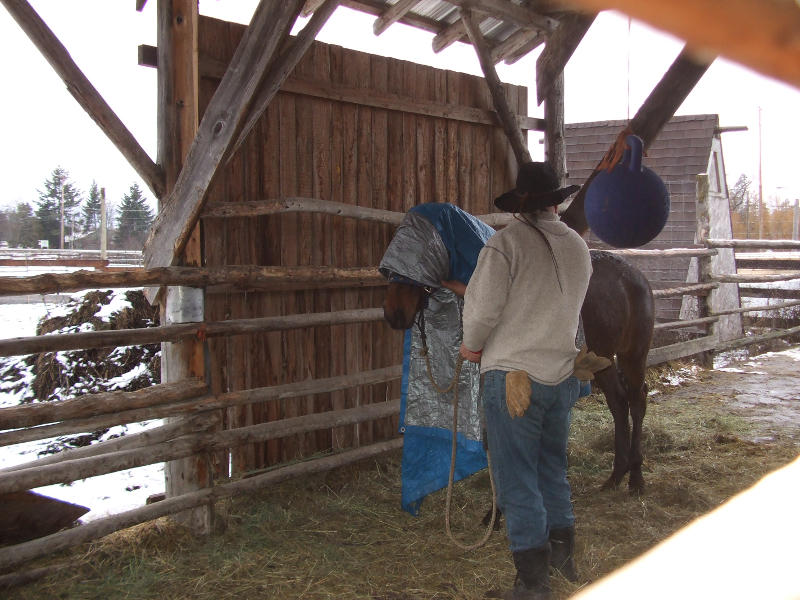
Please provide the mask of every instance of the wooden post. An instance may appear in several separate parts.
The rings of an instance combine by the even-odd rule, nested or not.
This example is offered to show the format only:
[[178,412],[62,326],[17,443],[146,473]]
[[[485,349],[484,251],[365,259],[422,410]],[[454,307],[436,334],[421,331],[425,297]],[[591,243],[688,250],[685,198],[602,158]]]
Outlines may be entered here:
[[[707,174],[698,174],[696,180],[696,205],[697,225],[695,242],[699,245],[705,245],[710,233],[709,184],[709,178]],[[698,283],[702,284],[712,282],[712,258],[709,254],[696,257],[698,265]],[[717,291],[712,289],[707,295],[698,297],[698,318],[704,318],[709,316],[713,313],[712,299]],[[700,353],[700,360],[707,369],[713,367],[713,350],[708,350]],[[717,336],[716,321],[706,325],[706,336]]]
[[567,175],[566,154],[566,148],[564,134],[564,76],[562,72],[553,78],[545,99],[544,113],[545,121],[545,159],[555,170],[562,185],[565,183]]
[[[159,0],[158,5],[158,117],[158,156],[165,175],[168,194],[174,187],[198,127],[198,8],[196,0]],[[179,342],[162,344],[162,382],[167,383],[191,377],[205,378],[204,357],[204,343],[194,338]],[[205,454],[168,462],[165,466],[165,480],[167,497],[173,497],[211,486],[212,474]],[[204,293],[202,288],[170,287],[161,306],[162,323],[175,323],[204,320]],[[208,534],[213,530],[213,505],[209,503],[178,514],[175,519],[198,534]],[[200,226],[199,222],[191,234],[183,256],[185,266],[200,266],[202,262],[202,249],[200,243]]]
[[100,195],[101,206],[99,239],[100,249],[100,256],[101,260],[106,260],[107,254],[107,216],[106,212],[107,208],[106,201],[105,188],[101,188]]

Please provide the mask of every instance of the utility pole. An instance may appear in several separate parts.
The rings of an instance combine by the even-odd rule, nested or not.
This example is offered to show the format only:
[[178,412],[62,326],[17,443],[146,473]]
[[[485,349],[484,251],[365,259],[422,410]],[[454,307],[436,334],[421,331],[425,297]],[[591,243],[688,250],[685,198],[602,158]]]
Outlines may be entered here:
[[106,203],[105,188],[103,187],[100,191],[100,200],[101,204],[100,215],[100,230],[99,234],[100,246],[100,256],[101,260],[105,260],[107,251],[107,226]]
[[60,206],[60,249],[64,250],[64,239],[65,235],[64,228],[64,182],[62,179],[61,183]]
[[762,110],[759,105],[758,110],[759,142],[758,146],[759,150],[759,165],[758,169],[759,185],[759,211],[758,209],[759,222],[758,239],[764,239],[764,211],[763,196],[762,173],[762,122],[761,118]]
[[800,221],[800,199],[795,199],[793,211],[792,228],[792,239],[797,241],[799,237]]

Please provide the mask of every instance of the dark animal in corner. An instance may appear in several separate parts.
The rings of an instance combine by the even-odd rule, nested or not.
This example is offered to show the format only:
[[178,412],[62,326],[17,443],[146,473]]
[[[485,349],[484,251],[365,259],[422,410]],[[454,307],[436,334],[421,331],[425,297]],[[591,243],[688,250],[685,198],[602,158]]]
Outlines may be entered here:
[[[620,257],[604,251],[591,251],[593,271],[581,313],[588,348],[597,354],[616,361],[616,368],[610,367],[595,374],[595,381],[603,392],[614,420],[614,446],[615,454],[612,472],[602,489],[616,488],[629,472],[629,489],[633,492],[643,492],[641,437],[648,390],[645,382],[646,362],[652,338],[654,322],[654,302],[650,285],[641,271]],[[427,292],[421,286],[392,281],[388,286],[383,307],[386,320],[393,329],[407,329],[413,325],[416,314],[424,305]]]

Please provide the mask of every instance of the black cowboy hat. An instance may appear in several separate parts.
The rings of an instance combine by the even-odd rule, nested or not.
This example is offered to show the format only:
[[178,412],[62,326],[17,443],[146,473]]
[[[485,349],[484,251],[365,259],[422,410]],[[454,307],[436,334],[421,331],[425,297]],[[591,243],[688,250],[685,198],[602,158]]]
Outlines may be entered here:
[[517,174],[516,187],[498,197],[494,201],[495,206],[503,211],[516,213],[525,212],[532,212],[560,204],[565,199],[580,189],[579,184],[560,188],[558,176],[550,164],[543,162],[528,162],[521,165]]

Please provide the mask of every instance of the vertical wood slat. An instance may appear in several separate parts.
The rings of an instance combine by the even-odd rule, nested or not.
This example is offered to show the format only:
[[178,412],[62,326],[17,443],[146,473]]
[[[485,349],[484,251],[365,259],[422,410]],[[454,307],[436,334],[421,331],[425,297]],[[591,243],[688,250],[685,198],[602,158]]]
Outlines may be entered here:
[[[374,200],[373,171],[374,167],[371,124],[374,108],[361,106],[357,110],[357,134],[356,138],[358,159],[357,166],[357,204],[369,207],[373,206]],[[375,231],[369,223],[359,220],[356,228],[359,242],[357,246],[357,255],[358,265],[373,265],[373,249],[370,240]],[[365,323],[358,326],[359,370],[369,370],[372,358],[372,323]],[[353,57],[353,71],[358,81],[357,86],[368,90],[371,86],[371,55],[359,53]],[[359,445],[367,445],[373,442],[373,422],[366,422],[358,425]],[[373,298],[372,290],[362,290],[357,293],[358,297],[357,308],[369,307]],[[371,404],[373,400],[372,386],[362,386],[359,399],[362,405]]]
[[[344,139],[344,115],[345,109],[343,103],[334,103],[332,107],[331,150],[331,201],[345,202],[345,183],[344,160],[345,154]],[[346,339],[348,326],[333,326],[331,330],[331,375],[344,375],[347,371],[346,356],[347,352]],[[332,265],[341,266],[346,265],[344,245],[346,229],[344,221],[351,221],[336,218],[331,220],[331,243]],[[330,46],[330,78],[333,83],[341,83],[343,79],[343,49],[338,46]],[[352,428],[344,426],[336,428],[332,431],[332,447],[336,450],[351,446],[346,440],[352,440]],[[345,310],[345,290],[332,290],[331,295],[331,311]],[[347,405],[346,391],[338,391],[331,394],[331,405],[334,410],[344,409]]]
[[[303,196],[312,196],[313,182],[315,175],[313,171],[314,147],[314,113],[318,106],[316,99],[302,96],[295,96],[296,125],[295,159],[297,194]],[[299,213],[298,218],[298,229],[295,243],[297,248],[297,264],[310,265],[319,259],[318,253],[320,240],[311,241],[315,230],[316,216],[309,213]],[[297,353],[297,376],[301,379],[315,378],[314,343],[314,328],[305,328],[296,331]],[[298,293],[296,312],[313,312],[316,293],[310,290]],[[312,61],[313,51],[309,51],[298,64],[294,72],[299,78],[314,77]],[[316,433],[310,432],[299,435],[301,455],[308,455],[316,452]],[[316,400],[315,396],[308,396],[297,400],[298,415],[313,414]]]
[[[313,133],[312,198],[331,198],[331,183],[330,142],[332,135],[332,102],[325,100],[315,100],[312,128]],[[332,216],[314,215],[313,220],[313,265],[332,265],[331,230]],[[314,331],[314,346],[315,376],[319,378],[331,376],[331,327],[316,327]],[[311,71],[315,80],[331,83],[329,47],[317,44],[310,49],[309,54],[313,59]],[[331,295],[329,291],[320,290],[315,293],[314,312],[327,312],[331,310]],[[321,430],[315,433],[315,443],[316,451],[324,451],[331,447],[331,430]],[[320,394],[315,398],[314,412],[324,412],[332,409],[330,394]]]
[[[344,201],[358,203],[358,163],[360,159],[357,150],[358,107],[347,103],[342,110],[343,134],[343,161],[342,168],[344,183]],[[353,324],[345,327],[346,373],[351,374],[359,371],[361,362],[361,348],[359,342],[360,326]],[[358,264],[357,243],[358,230],[356,220],[346,218],[344,226],[343,253],[344,264],[349,266]],[[355,87],[358,83],[358,77],[349,59],[342,64],[341,83],[348,87]],[[347,289],[344,293],[344,309],[359,308],[359,291]],[[359,445],[358,426],[350,426],[346,432],[343,441],[348,447]],[[351,408],[360,404],[361,387],[347,391],[346,398],[346,408]]]
[[[388,111],[376,108],[372,110],[372,121],[370,126],[372,134],[373,190],[373,208],[388,209],[389,205],[387,188],[389,152],[387,145],[388,139]],[[388,327],[382,322],[370,323],[372,348],[370,366],[373,369],[389,366],[387,358],[388,350],[386,340]],[[371,88],[384,93],[388,91],[388,59],[380,56],[372,56],[370,60],[371,80]],[[372,248],[372,264],[377,264],[390,240],[390,227],[380,224],[371,228],[373,233]],[[382,419],[375,422],[374,433],[375,441],[388,438],[392,435],[390,419]],[[372,402],[379,402],[387,400],[387,384],[381,383],[372,386]],[[370,306],[382,306],[385,291],[374,289],[369,292],[371,297]]]

